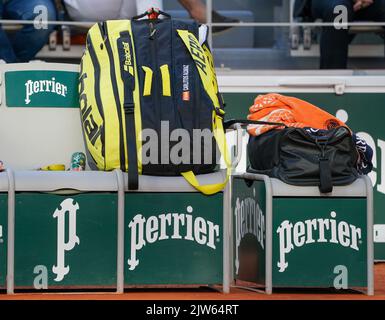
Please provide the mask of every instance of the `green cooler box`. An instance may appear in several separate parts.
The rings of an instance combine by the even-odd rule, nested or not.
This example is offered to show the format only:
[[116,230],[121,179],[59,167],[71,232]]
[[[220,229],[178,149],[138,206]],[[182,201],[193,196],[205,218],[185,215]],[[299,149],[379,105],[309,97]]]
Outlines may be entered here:
[[[198,192],[181,177],[159,177],[141,176],[139,182],[140,190],[127,193],[124,183],[127,179],[127,174],[117,170],[113,172],[97,172],[93,171],[71,172],[17,171],[13,173],[15,188],[9,192],[15,196],[15,210],[9,215],[11,233],[8,254],[9,267],[5,267],[5,249],[0,251],[1,258],[0,273],[3,287],[7,273],[7,292],[30,290],[115,290],[120,293],[126,288],[142,286],[221,285],[224,292],[229,292],[230,252],[229,233],[224,233],[229,222],[229,194],[227,189],[213,196],[206,196]],[[197,176],[201,184],[217,183],[225,179],[223,171],[212,174]],[[3,226],[6,216],[6,195],[0,197],[0,222]]]
[[116,288],[118,279],[117,259],[118,245],[117,237],[119,190],[117,172],[66,172],[16,171],[14,175],[16,192],[15,199],[15,224],[12,230],[14,234],[14,252],[8,252],[9,258],[14,261],[8,272],[9,279],[14,279],[14,283],[8,283],[8,292],[19,289],[99,289]]
[[329,194],[321,194],[317,187],[299,187],[286,184],[279,180],[256,174],[247,173],[233,176],[232,207],[234,255],[233,259],[234,277],[237,283],[257,288],[262,287],[268,293],[272,293],[273,288],[309,288],[366,289],[369,295],[373,295],[373,203],[371,182],[368,177],[359,178],[351,185],[332,188],[333,192]]

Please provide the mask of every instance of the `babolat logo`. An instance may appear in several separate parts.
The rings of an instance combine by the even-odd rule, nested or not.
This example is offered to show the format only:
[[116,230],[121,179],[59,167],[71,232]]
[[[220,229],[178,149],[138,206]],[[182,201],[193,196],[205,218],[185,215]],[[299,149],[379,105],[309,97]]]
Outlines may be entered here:
[[185,240],[195,242],[200,245],[205,246],[216,251],[216,242],[220,242],[220,230],[218,225],[201,217],[196,217],[192,215],[193,209],[191,206],[187,206],[187,213],[173,213],[161,214],[157,216],[152,216],[145,218],[141,214],[137,214],[131,221],[128,226],[131,233],[131,245],[130,256],[127,262],[131,272],[139,265],[139,260],[137,256],[138,251],[142,249],[147,244],[152,244],[159,241],[172,240]]
[[128,42],[124,42],[124,40],[122,43],[124,51],[125,60],[124,67],[125,71],[128,71],[128,67],[131,66],[132,66],[132,62],[130,46]]
[[[250,234],[255,236],[262,249],[264,249],[265,233],[265,217],[259,205],[254,198],[249,197],[241,200],[237,197],[236,201],[234,213],[235,217],[236,239],[236,259],[235,257],[236,272],[238,275],[239,261],[239,249],[242,239],[244,239],[247,234]],[[255,190],[253,190],[254,194],[255,196]]]
[[29,80],[25,83],[26,90],[25,97],[25,103],[28,105],[31,101],[31,97],[36,94],[45,93],[51,93],[64,97],[68,96],[67,95],[67,86],[61,83],[56,81],[54,77],[50,79],[52,80],[39,80],[35,81]]
[[81,63],[81,76],[79,80],[79,101],[81,113],[81,118],[83,125],[84,132],[87,137],[88,141],[93,145],[95,145],[98,138],[101,137],[103,130],[104,130],[102,125],[98,125],[95,120],[91,110],[93,110],[92,106],[88,104],[88,100],[87,96],[85,92],[85,83],[88,77],[87,73],[83,73],[83,63]]
[[361,243],[362,233],[361,229],[344,221],[338,221],[335,219],[337,215],[333,210],[330,214],[331,220],[330,218],[322,219],[311,219],[294,223],[287,220],[283,221],[276,231],[279,236],[279,250],[280,254],[278,264],[279,272],[283,272],[288,268],[287,255],[297,248],[314,243],[326,243],[338,244],[344,247],[359,251],[359,246]]

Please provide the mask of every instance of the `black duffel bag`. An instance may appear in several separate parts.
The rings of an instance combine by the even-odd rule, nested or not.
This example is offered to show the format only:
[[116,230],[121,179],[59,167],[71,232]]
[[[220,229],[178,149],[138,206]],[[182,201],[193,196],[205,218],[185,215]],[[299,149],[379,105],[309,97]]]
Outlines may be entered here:
[[288,184],[302,186],[319,186],[321,193],[327,193],[331,192],[334,186],[347,185],[355,181],[359,175],[357,168],[358,154],[350,130],[345,127],[339,127],[328,130],[316,130],[308,128],[286,128],[280,130],[274,129],[267,132],[259,136],[250,136],[248,147],[248,156],[250,164],[249,172],[264,174],[279,179]]

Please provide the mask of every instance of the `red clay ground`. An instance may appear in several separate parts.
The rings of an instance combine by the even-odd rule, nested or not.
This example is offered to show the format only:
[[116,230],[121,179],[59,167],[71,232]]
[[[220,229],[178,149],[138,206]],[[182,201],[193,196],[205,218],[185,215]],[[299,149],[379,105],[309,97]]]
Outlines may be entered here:
[[157,290],[153,289],[139,290],[131,290],[124,294],[119,295],[112,293],[69,293],[63,294],[51,293],[43,294],[37,293],[27,294],[23,293],[12,295],[0,295],[0,300],[338,300],[362,300],[366,299],[381,300],[385,300],[385,263],[375,265],[375,296],[369,297],[360,293],[325,293],[325,291],[319,291],[295,292],[295,290],[289,290],[277,292],[272,295],[267,295],[236,288],[232,288],[230,294],[224,294],[214,291],[210,292],[206,289],[199,290],[193,289],[175,290],[177,289]]

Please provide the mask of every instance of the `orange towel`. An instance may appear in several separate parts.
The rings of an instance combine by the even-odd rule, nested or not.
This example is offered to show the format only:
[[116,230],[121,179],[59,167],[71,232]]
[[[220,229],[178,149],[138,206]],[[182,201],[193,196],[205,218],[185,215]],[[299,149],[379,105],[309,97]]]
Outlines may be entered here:
[[[250,107],[249,111],[248,120],[255,120],[283,123],[290,127],[310,127],[318,129],[331,129],[338,126],[346,126],[343,122],[325,111],[307,102],[297,98],[273,93],[265,95],[259,95],[254,101],[254,105]],[[270,125],[249,125],[248,130],[249,134],[256,136],[278,127]]]

